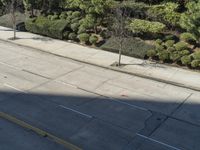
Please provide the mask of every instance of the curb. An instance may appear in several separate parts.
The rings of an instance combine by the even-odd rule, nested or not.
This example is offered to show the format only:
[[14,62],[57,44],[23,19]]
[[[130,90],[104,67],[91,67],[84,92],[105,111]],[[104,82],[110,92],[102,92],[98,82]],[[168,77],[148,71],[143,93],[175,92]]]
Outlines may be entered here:
[[147,75],[139,74],[141,73],[130,72],[116,67],[106,66],[101,65],[89,62],[82,60],[61,55],[46,51],[42,49],[35,48],[33,47],[20,44],[16,43],[13,42],[8,40],[0,39],[2,41],[13,44],[20,46],[29,48],[40,51],[40,52],[44,52],[45,53],[54,55],[60,57],[69,59],[75,61],[82,63],[99,67],[110,70],[118,72],[127,74],[132,75],[146,79],[147,79],[159,82],[168,84],[179,87],[188,89],[193,90],[199,92],[200,92],[200,88],[195,87],[171,81],[158,78],[152,77]]
[[9,121],[22,127],[30,130],[34,132],[43,137],[48,137],[57,143],[61,145],[62,145],[70,150],[82,150],[82,149],[74,145],[73,144],[51,134],[45,131],[35,127],[29,124],[14,117],[3,112],[0,112],[0,118],[2,118]]

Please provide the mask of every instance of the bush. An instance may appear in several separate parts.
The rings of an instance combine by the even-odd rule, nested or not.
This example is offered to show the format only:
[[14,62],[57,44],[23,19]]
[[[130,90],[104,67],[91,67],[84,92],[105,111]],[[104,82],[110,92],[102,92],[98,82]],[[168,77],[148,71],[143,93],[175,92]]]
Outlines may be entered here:
[[177,50],[173,47],[169,47],[166,49],[170,52],[173,52]]
[[174,35],[167,35],[164,37],[164,41],[172,40],[177,41],[179,39]]
[[188,49],[188,44],[184,42],[179,42],[174,45],[176,50],[179,51],[183,50]]
[[171,52],[170,55],[170,60],[174,61],[172,62],[176,62],[180,61],[181,57],[181,55],[179,53],[175,52]]
[[156,45],[156,51],[159,52],[165,50],[165,47],[162,45]]
[[166,3],[159,5],[154,5],[149,8],[151,9],[148,9],[147,13],[148,17],[152,20],[158,21],[166,24],[169,26],[177,26],[179,25],[179,21],[181,16],[181,14],[177,12],[179,5],[177,3],[169,2],[167,3]]
[[[139,58],[144,58],[146,55],[148,50],[151,49],[155,49],[155,46],[148,44],[141,40],[136,38],[131,37],[129,38],[124,38],[124,42],[122,47],[123,51],[121,52],[125,55]],[[102,49],[113,52],[118,53],[119,51],[119,39],[118,41],[117,37],[112,37],[106,41],[106,43],[101,46]]]
[[153,22],[145,20],[138,19],[134,19],[133,21],[132,19],[130,26],[129,25],[130,30],[134,33],[142,33],[140,32],[145,33],[161,33],[166,27],[165,25],[159,22]]
[[54,15],[52,16],[51,16],[50,20],[53,20],[51,21],[59,19],[59,16],[58,15]]
[[161,45],[163,41],[161,39],[157,39],[155,42],[156,44]]
[[85,43],[89,41],[89,39],[90,35],[87,33],[83,33],[78,35],[78,39],[83,43]]
[[165,46],[168,48],[173,46],[175,43],[175,41],[173,40],[169,40],[165,42]]
[[47,19],[49,18],[43,17],[37,17],[39,18],[31,19],[26,20],[25,25],[27,30],[34,33],[40,34],[51,37],[61,39],[63,39],[63,34],[68,25],[68,24],[69,23],[64,20],[52,20],[54,21]]
[[183,33],[180,35],[180,39],[183,41],[190,43],[195,43],[196,41],[196,39],[194,35],[190,33]]
[[165,50],[158,53],[159,60],[160,59],[162,61],[166,61],[170,59],[169,54],[169,52]]
[[200,67],[200,60],[194,60],[191,62],[191,66],[194,68]]
[[69,38],[69,34],[70,32],[69,31],[65,31],[63,34],[63,38],[67,40]]
[[198,52],[194,52],[192,55],[192,57],[196,60],[200,60],[200,51],[196,51]]
[[190,65],[192,61],[191,56],[184,56],[182,57],[181,58],[181,63],[184,65]]
[[157,53],[156,50],[151,49],[153,50],[148,50],[147,52],[147,56],[151,58],[156,56]]
[[200,36],[200,32],[199,28],[200,24],[199,18],[200,14],[200,1],[191,1],[186,4],[187,11],[183,13],[182,13],[180,21],[180,26],[184,29],[191,33],[197,37],[197,40]]
[[64,19],[64,21],[67,17],[67,16],[66,12],[62,12],[64,13],[61,13],[59,17],[60,19]]
[[77,36],[76,33],[72,33],[74,32],[70,33],[69,34],[68,39],[71,40],[76,41],[77,40]]
[[87,32],[85,31],[87,31],[85,27],[81,26],[79,26],[78,33],[78,34],[85,33]]
[[90,36],[89,41],[90,43],[94,45],[95,44],[96,44],[98,40],[98,36],[93,34],[93,35]]
[[73,18],[76,18],[81,17],[81,13],[78,11],[76,11],[71,14]]
[[74,32],[78,31],[79,27],[79,23],[73,23],[72,25],[71,23],[71,28]]
[[190,53],[190,51],[188,50],[181,50],[183,51],[179,51],[179,54],[182,56],[189,55]]

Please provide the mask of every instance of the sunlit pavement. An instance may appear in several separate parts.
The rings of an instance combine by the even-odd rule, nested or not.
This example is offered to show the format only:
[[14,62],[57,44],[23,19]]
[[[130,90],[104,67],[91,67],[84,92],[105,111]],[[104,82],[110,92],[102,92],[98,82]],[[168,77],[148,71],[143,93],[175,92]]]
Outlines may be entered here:
[[[164,83],[154,81],[104,69],[52,55],[43,52],[6,43],[0,41],[0,112],[3,112],[66,141],[70,142],[85,150],[199,150],[200,144],[200,93],[198,92]],[[31,131],[4,119],[0,119],[0,150],[12,150],[16,149],[25,150],[30,149],[34,147],[38,150],[64,149],[63,145],[57,143],[46,137],[42,137]]]

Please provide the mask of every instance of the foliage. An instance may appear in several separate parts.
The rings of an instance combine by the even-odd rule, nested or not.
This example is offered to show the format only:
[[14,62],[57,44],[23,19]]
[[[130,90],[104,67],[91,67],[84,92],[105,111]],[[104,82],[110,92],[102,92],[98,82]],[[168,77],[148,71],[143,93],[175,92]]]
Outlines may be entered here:
[[187,6],[187,11],[181,15],[180,24],[181,27],[196,36],[196,37],[199,41],[200,33],[200,1],[196,2],[194,1],[190,1],[192,2],[187,3],[186,8]]
[[98,40],[98,36],[93,34],[93,35],[90,36],[89,41],[90,43],[94,45],[95,44],[96,44]]
[[63,39],[63,35],[64,31],[68,25],[68,23],[62,20],[49,20],[48,18],[44,17],[37,17],[39,18],[30,19],[26,20],[25,25],[26,25],[26,29],[31,32],[36,33],[37,33],[48,36],[55,38]]
[[192,55],[192,57],[196,60],[200,60],[200,51],[196,51],[198,52],[194,52]]
[[147,12],[148,17],[153,20],[157,21],[162,22],[170,26],[177,26],[179,22],[180,18],[180,16],[181,16],[179,12],[177,12],[179,5],[177,3],[169,2],[167,3],[162,4],[158,5],[155,5],[149,8]]
[[[123,50],[122,52],[124,55],[131,56],[139,58],[144,58],[146,56],[146,52],[150,49],[154,49],[155,47],[152,45],[148,44],[143,41],[142,40],[130,37],[128,38],[124,38],[124,43],[122,48]],[[118,41],[117,37],[112,37],[106,41],[106,43],[101,46],[102,49],[110,51],[117,53],[119,52],[119,47],[116,43],[116,41]]]
[[156,50],[152,49],[147,51],[147,56],[151,58],[155,56],[156,56],[157,53]]
[[168,51],[164,50],[165,51],[160,51],[158,54],[159,59],[163,61],[166,61],[170,59],[170,57],[168,56],[170,56]]
[[90,35],[86,33],[83,33],[78,35],[79,40],[83,43],[85,43],[89,41]]
[[194,60],[191,62],[191,66],[194,68],[200,67],[200,60]]
[[68,39],[71,40],[76,41],[77,39],[77,34],[73,32],[71,33],[69,33]]
[[185,32],[187,33],[182,33],[180,36],[180,40],[190,43],[195,43],[196,41],[196,39],[194,35],[190,33]]
[[184,42],[179,42],[174,45],[176,50],[179,51],[183,50],[188,49],[188,44]]
[[192,61],[192,60],[191,56],[183,56],[181,59],[181,63],[184,65],[190,65]]
[[167,27],[165,25],[159,22],[153,22],[145,20],[137,19],[133,19],[135,20],[132,20],[129,27],[132,32],[137,33],[141,33],[139,32],[146,33],[161,33],[159,32],[165,31],[163,30]]
[[175,41],[173,40],[167,40],[164,44],[167,48],[172,47],[173,47],[173,46],[175,43]]

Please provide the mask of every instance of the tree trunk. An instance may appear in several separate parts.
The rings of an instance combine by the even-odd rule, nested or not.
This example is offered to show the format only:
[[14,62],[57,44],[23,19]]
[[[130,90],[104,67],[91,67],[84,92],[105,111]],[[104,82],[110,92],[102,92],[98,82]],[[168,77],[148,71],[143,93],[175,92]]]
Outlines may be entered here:
[[16,5],[15,7],[16,4],[16,1],[14,0],[12,0],[11,13],[12,20],[13,28],[13,38],[15,41],[16,37],[16,20],[15,11],[16,7],[15,9]]

